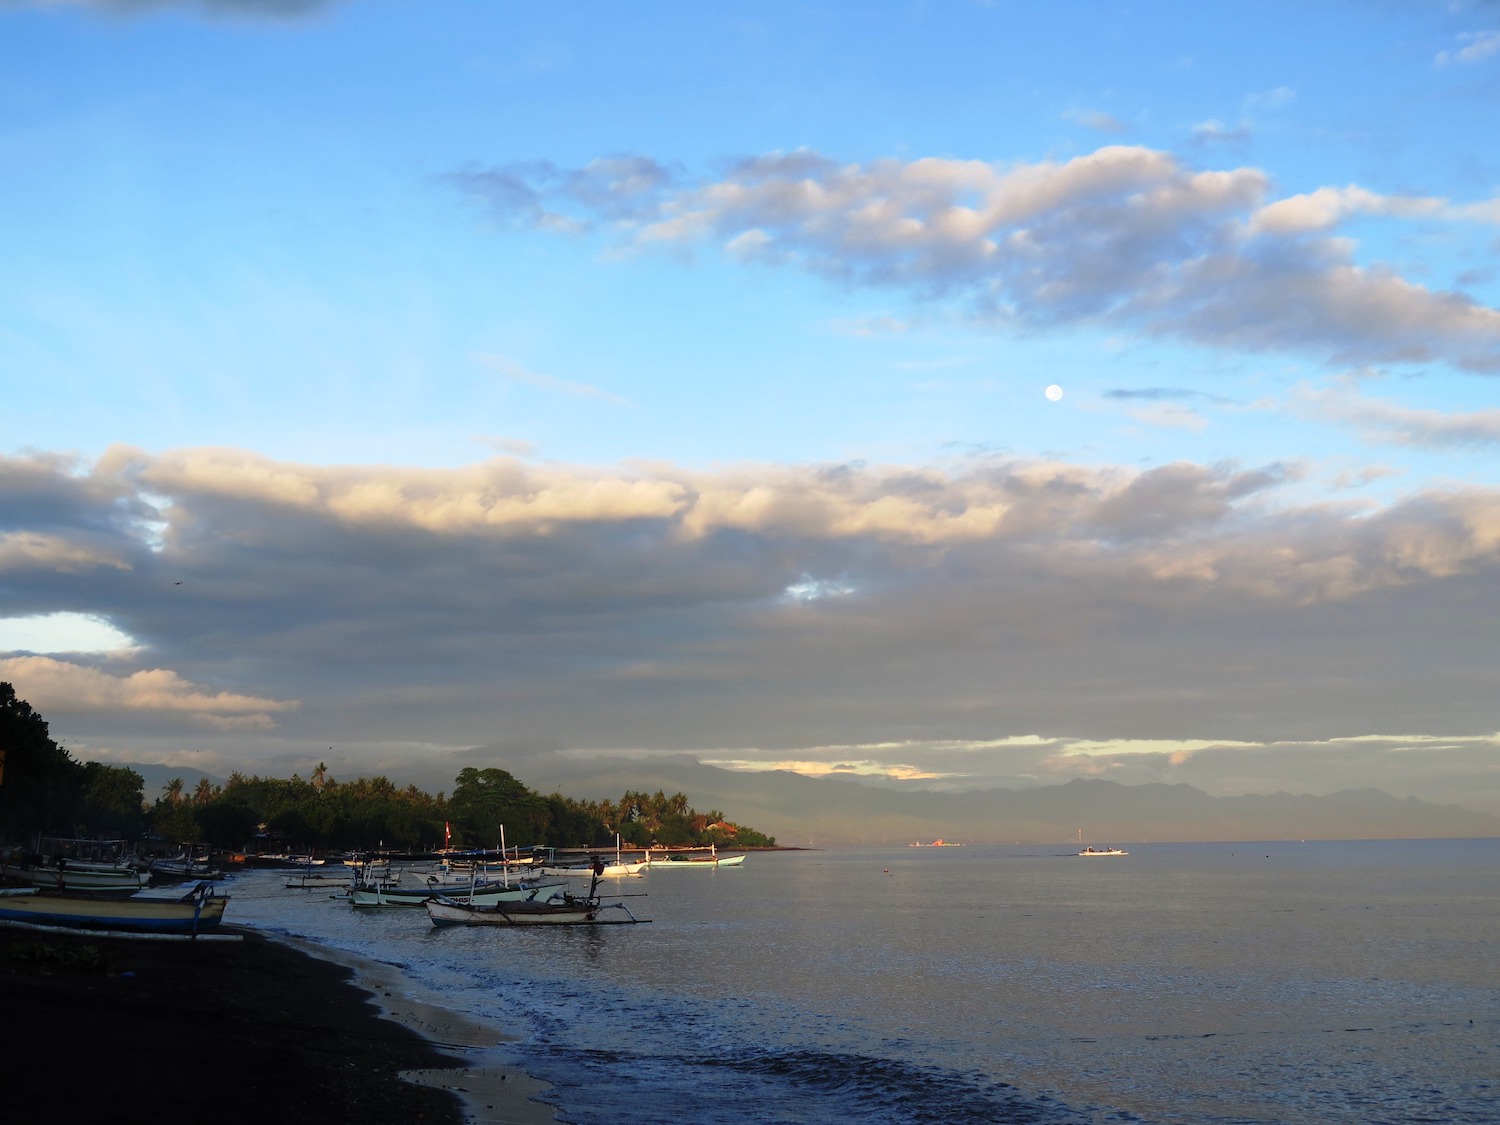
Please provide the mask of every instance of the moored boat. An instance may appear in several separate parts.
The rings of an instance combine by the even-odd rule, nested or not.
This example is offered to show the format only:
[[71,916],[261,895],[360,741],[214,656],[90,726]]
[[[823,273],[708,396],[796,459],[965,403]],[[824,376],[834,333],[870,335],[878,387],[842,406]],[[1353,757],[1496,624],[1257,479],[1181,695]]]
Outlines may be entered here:
[[52,838],[39,839],[36,848],[28,854],[13,852],[9,861],[0,866],[0,873],[12,881],[63,892],[116,893],[130,894],[142,888],[149,880],[126,841]]
[[223,873],[217,870],[212,861],[211,848],[205,844],[186,845],[177,855],[159,857],[150,863],[148,873],[155,880],[168,881],[198,880],[223,877]]
[[96,931],[112,931],[164,935],[194,935],[219,927],[229,898],[214,894],[212,882],[200,882],[184,897],[170,900],[83,896],[52,892],[0,897],[0,923],[23,926],[37,926]]
[[686,868],[711,869],[722,867],[733,867],[742,865],[746,858],[744,854],[724,856],[718,854],[715,846],[709,846],[707,855],[693,854],[703,849],[686,849],[671,852],[658,856],[647,853],[649,862],[648,870],[657,870]]
[[548,876],[579,878],[602,877],[620,877],[637,876],[644,872],[648,866],[647,860],[639,861],[623,861],[612,863],[597,862],[593,864],[569,865],[546,865],[539,869],[540,874]]
[[[622,903],[602,904],[597,897],[576,897],[569,895],[561,895],[545,901],[500,902],[487,906],[475,905],[440,896],[424,903],[433,926],[526,926],[549,925],[626,924],[640,922]],[[622,916],[601,917],[604,911],[618,911]]]
[[503,901],[520,901],[532,896],[560,893],[563,886],[561,882],[538,884],[534,882],[519,882],[508,885],[479,885],[470,890],[452,887],[437,888],[401,887],[384,884],[352,887],[349,894],[350,905],[357,907],[420,907],[430,900],[441,897],[483,905],[491,905]]

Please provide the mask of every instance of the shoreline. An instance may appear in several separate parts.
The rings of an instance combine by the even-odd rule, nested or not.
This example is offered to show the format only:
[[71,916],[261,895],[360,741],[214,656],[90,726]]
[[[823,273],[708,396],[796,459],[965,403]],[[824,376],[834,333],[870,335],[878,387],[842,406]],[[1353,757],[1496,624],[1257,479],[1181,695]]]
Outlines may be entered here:
[[[467,1121],[479,1125],[556,1125],[554,1107],[533,1099],[550,1087],[513,1065],[483,1059],[497,1050],[496,1032],[460,1013],[411,995],[410,984],[397,966],[325,946],[308,939],[256,931],[270,941],[349,969],[353,985],[368,993],[383,1018],[400,1025],[426,1040],[434,1049],[459,1060],[454,1068],[428,1068],[399,1072],[404,1081],[453,1093],[462,1101]],[[515,1037],[500,1034],[499,1042],[514,1041]]]
[[359,1120],[365,1125],[552,1125],[554,1108],[532,1099],[548,1087],[493,1057],[504,1040],[493,1030],[417,997],[397,967],[247,926],[226,927],[220,933],[241,935],[238,941],[151,941],[79,931],[45,932],[0,926],[0,999],[8,1022],[7,1071],[54,1098],[67,1116],[123,1122],[153,1122],[183,1114],[209,1112],[222,1125],[280,1120],[319,1125]]

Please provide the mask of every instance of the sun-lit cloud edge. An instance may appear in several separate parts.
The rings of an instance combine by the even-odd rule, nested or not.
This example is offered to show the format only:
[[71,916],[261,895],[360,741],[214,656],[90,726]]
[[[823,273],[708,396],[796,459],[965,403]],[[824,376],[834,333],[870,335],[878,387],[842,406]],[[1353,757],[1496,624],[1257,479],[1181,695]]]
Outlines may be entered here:
[[294,710],[301,704],[294,700],[277,700],[202,688],[169,669],[145,668],[122,675],[46,656],[14,656],[0,658],[0,680],[24,684],[28,702],[45,713],[61,716],[77,714],[127,712],[182,716],[221,730],[274,728],[274,713]]
[[60,611],[52,613],[0,618],[0,654],[58,655],[67,654],[104,654],[129,655],[140,647],[137,641],[104,617],[94,614]]
[[806,747],[795,751],[769,751],[766,757],[750,757],[741,752],[703,752],[698,758],[703,764],[741,773],[784,771],[815,778],[845,776],[896,781],[962,781],[972,787],[976,772],[968,768],[942,771],[910,764],[932,754],[992,759],[992,769],[1003,765],[1007,752],[1042,752],[1052,765],[1045,775],[1033,772],[1019,773],[993,784],[1030,785],[1055,784],[1055,771],[1082,776],[1099,773],[1089,760],[1111,760],[1135,757],[1158,759],[1167,767],[1180,767],[1206,751],[1252,753],[1290,748],[1315,755],[1320,749],[1366,748],[1396,753],[1434,752],[1461,746],[1500,748],[1500,732],[1480,735],[1398,734],[1373,733],[1316,739],[1256,741],[1202,738],[1192,739],[1088,739],[1030,734],[978,740],[915,740]]

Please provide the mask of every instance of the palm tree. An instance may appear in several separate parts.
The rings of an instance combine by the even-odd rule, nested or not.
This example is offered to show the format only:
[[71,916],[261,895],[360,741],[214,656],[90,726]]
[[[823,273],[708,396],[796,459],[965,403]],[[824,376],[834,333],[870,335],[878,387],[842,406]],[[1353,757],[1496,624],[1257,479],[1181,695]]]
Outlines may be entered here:
[[184,788],[184,781],[179,777],[170,780],[164,788],[164,795],[169,802],[175,804],[182,800]]
[[195,787],[194,800],[196,804],[200,806],[208,804],[214,795],[214,788],[208,778],[202,777]]

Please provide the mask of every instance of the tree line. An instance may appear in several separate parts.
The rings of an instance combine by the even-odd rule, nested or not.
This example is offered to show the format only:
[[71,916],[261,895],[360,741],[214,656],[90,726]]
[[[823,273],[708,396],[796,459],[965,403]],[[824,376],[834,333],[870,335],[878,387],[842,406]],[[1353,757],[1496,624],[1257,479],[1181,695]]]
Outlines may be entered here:
[[626,791],[618,801],[582,801],[559,794],[537,794],[502,768],[465,768],[458,774],[452,794],[429,794],[412,785],[402,788],[383,776],[338,783],[321,762],[307,779],[248,776],[236,771],[221,786],[201,777],[190,790],[185,779],[175,778],[148,801],[142,776],[130,768],[78,762],[50,738],[46,721],[5,682],[0,687],[0,841],[23,843],[40,834],[138,839],[153,835],[168,843],[204,843],[237,850],[260,835],[311,848],[429,850],[444,845],[473,849],[499,847],[502,828],[509,846],[613,847],[617,833],[623,844],[774,846],[776,840],[746,826],[730,823],[720,809],[701,813],[691,807],[683,793]]

